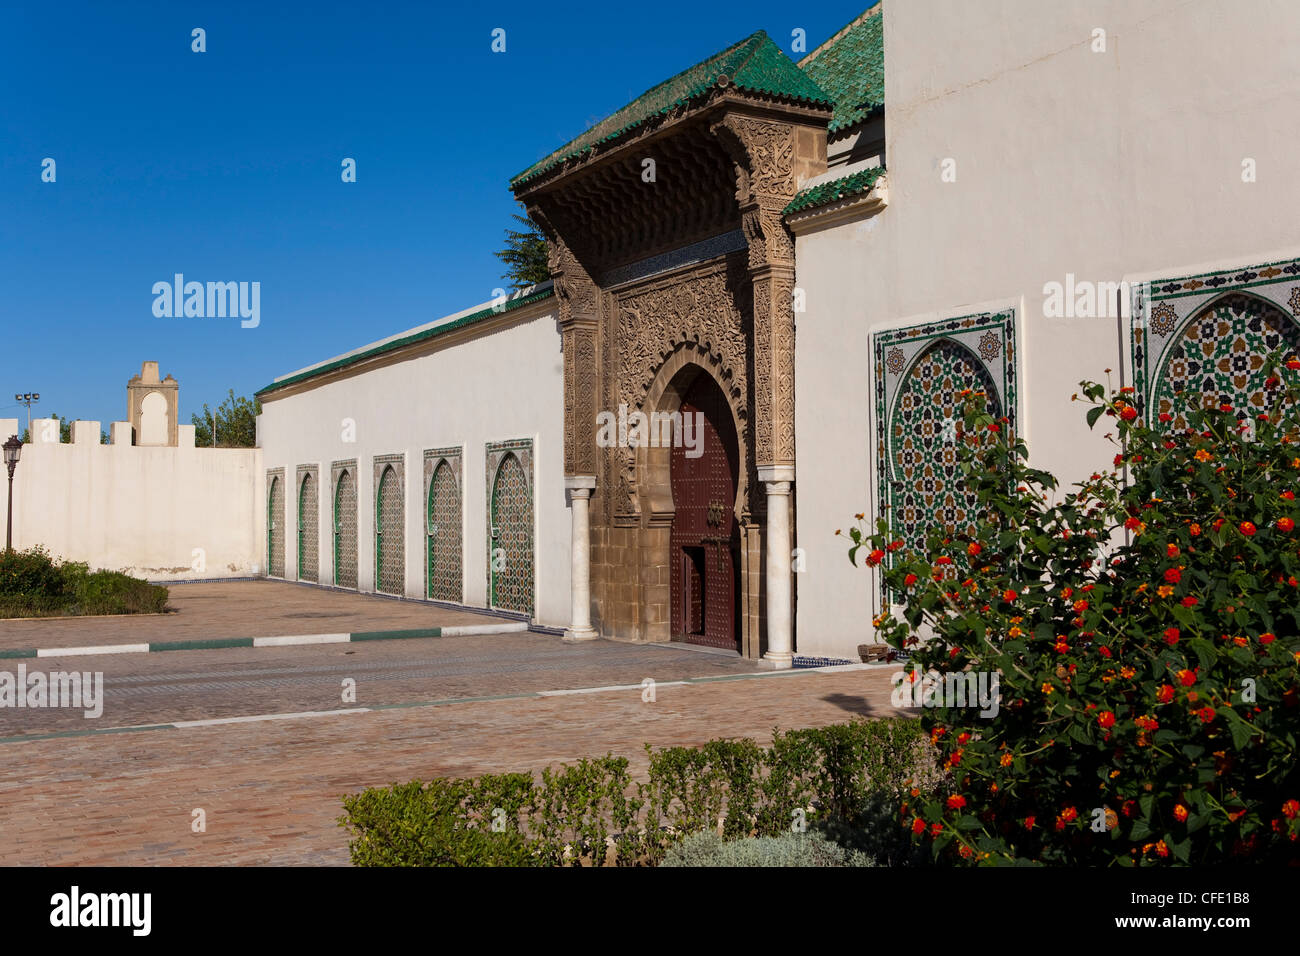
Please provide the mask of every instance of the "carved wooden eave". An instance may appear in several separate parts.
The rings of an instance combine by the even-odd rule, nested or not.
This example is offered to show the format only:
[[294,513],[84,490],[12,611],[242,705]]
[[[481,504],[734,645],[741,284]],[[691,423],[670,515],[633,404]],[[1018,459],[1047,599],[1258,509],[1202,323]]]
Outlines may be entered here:
[[862,193],[786,215],[785,223],[796,237],[810,234],[848,222],[865,220],[882,212],[889,203],[887,175],[881,175],[872,188]]
[[[705,98],[655,116],[613,140],[602,142],[517,185],[514,192],[551,238],[562,237],[574,256],[597,282],[611,269],[741,227],[734,151],[715,132],[720,119],[727,114],[743,114],[800,130],[801,150],[816,153],[824,170],[825,128],[830,118],[830,106],[788,100],[733,87],[722,77]],[[646,160],[654,160],[654,182],[645,182]],[[821,170],[808,170],[803,178]]]

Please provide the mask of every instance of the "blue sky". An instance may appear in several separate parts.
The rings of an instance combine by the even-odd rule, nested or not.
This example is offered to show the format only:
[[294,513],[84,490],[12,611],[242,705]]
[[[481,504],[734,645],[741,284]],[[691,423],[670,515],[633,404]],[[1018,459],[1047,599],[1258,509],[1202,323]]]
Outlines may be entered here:
[[[5,4],[0,16],[0,417],[26,417],[12,402],[14,392],[41,392],[34,414],[113,421],[125,418],[125,383],[148,358],[180,381],[181,420],[227,393],[250,394],[280,374],[490,298],[501,281],[496,251],[516,206],[507,187],[509,178],[653,85],[761,27],[789,53],[792,29],[804,29],[810,50],[862,11],[870,0],[794,5],[760,0],[740,8],[700,3],[613,4],[257,3],[115,3]],[[242,329],[238,318],[155,318],[152,286],[180,272],[189,280],[261,282],[260,325]],[[357,182],[340,181],[343,158],[357,160]],[[191,52],[191,29],[205,29],[207,52]],[[506,53],[491,53],[491,31],[506,29]],[[56,182],[40,181],[45,157],[55,159]]]

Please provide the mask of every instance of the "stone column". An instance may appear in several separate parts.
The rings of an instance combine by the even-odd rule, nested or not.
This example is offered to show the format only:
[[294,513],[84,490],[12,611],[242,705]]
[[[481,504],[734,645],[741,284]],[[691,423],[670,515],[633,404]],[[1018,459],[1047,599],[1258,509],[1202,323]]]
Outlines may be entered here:
[[596,639],[599,635],[591,625],[590,543],[589,506],[596,482],[594,474],[565,477],[565,487],[570,492],[572,533],[571,595],[572,599],[571,624],[562,637],[565,642],[577,642]]
[[759,478],[765,483],[767,512],[765,569],[767,650],[760,664],[775,669],[790,669],[793,661],[792,632],[792,585],[790,515],[790,495],[794,469],[790,466],[758,466]]

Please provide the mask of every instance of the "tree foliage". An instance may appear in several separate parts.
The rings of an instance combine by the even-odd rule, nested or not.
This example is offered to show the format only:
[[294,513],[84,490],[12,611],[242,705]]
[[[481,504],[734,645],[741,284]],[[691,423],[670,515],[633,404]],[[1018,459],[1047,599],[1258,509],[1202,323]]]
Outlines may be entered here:
[[[256,443],[256,418],[261,412],[260,400],[235,395],[232,388],[215,413],[216,435],[215,447],[254,447]],[[213,447],[213,412],[205,402],[201,413],[192,414],[191,421],[195,428],[195,443],[197,447]]]
[[505,264],[506,272],[502,277],[516,289],[523,288],[545,281],[550,278],[548,254],[546,240],[537,224],[529,217],[516,214],[512,218],[520,225],[520,229],[506,229],[506,247],[494,254]]
[[[1089,426],[1113,419],[1114,462],[1062,495],[1052,474],[1027,467],[1027,447],[986,411],[982,393],[967,393],[958,457],[984,512],[968,529],[931,528],[923,553],[911,553],[881,520],[874,535],[853,527],[850,557],[882,568],[887,585],[907,603],[881,614],[874,622],[887,642],[914,655],[906,687],[921,682],[922,719],[948,780],[934,795],[919,792],[900,806],[900,823],[938,856],[973,863],[1024,862],[1127,866],[1300,860],[1300,772],[1295,757],[1300,720],[1300,447],[1300,361],[1268,358],[1267,407],[1239,410],[1183,395],[1189,427],[1176,433],[1168,411],[1145,425],[1131,391],[1081,382]],[[978,672],[1000,675],[1000,707],[990,716],[938,690]]]

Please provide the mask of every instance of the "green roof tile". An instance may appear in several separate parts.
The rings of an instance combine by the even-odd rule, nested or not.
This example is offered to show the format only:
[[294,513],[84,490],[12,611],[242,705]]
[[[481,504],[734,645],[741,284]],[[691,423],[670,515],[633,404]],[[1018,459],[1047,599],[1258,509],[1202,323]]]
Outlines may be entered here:
[[511,182],[512,189],[570,159],[616,139],[657,116],[702,97],[715,87],[720,76],[727,76],[731,86],[747,91],[771,95],[790,100],[830,105],[834,101],[808,75],[797,67],[761,29],[750,36],[656,86],[515,177]]
[[834,99],[835,109],[828,130],[831,134],[859,123],[884,103],[884,52],[881,9],[879,2],[799,62],[799,67],[823,90]]
[[553,295],[553,288],[548,287],[516,299],[508,299],[502,308],[488,307],[448,322],[388,341],[354,354],[347,355],[275,381],[257,391],[254,396],[260,397],[294,384],[350,366],[368,359],[437,337],[452,331],[483,320],[545,299]]
[[869,191],[885,171],[882,167],[871,167],[800,191],[784,209],[783,214],[787,215],[812,208]]

